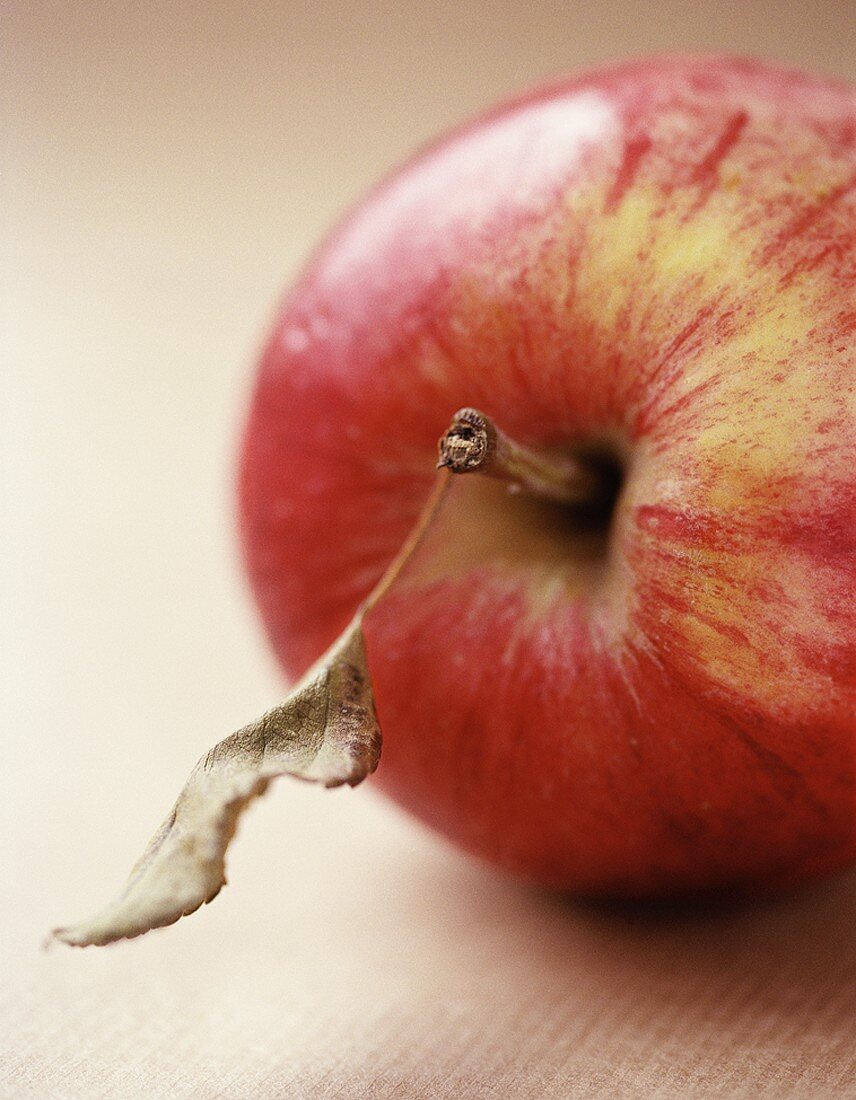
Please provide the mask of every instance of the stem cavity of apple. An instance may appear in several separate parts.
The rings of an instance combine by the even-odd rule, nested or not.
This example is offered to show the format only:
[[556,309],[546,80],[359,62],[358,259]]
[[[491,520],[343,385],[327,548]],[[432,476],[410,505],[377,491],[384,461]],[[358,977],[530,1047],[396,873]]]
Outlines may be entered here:
[[467,407],[459,410],[438,443],[439,456],[438,469],[447,469],[456,474],[477,473],[506,481],[510,492],[523,492],[539,498],[578,508],[598,505],[613,495],[606,469],[579,456],[550,455],[528,448],[509,437],[488,417],[477,409]]

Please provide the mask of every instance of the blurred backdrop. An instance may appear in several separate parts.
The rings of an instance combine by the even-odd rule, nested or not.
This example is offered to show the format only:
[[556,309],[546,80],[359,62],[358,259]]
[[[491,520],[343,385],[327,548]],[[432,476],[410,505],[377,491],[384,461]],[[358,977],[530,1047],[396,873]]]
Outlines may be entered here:
[[[755,0],[564,3],[557,0],[306,0],[302,2],[4,2],[0,6],[2,42],[2,743],[0,816],[3,992],[0,1093],[11,1096],[512,1096],[732,1094],[714,1089],[800,1079],[812,1094],[846,1069],[845,1038],[823,1004],[808,1003],[804,969],[829,968],[825,944],[853,935],[853,888],[846,882],[759,915],[733,915],[667,928],[597,918],[525,892],[449,851],[366,790],[329,795],[282,782],[246,820],[230,861],[231,888],[209,909],[173,929],[106,952],[38,954],[39,937],[52,924],[84,915],[114,892],[202,750],[276,701],[284,687],[261,636],[240,572],[233,522],[233,461],[256,352],[280,294],[323,231],[375,180],[428,138],[530,83],[619,56],[674,49],[747,51],[852,79],[856,65],[852,5],[834,0],[802,5]],[[819,929],[809,961],[789,962],[778,946],[802,921]],[[715,977],[724,972],[773,992],[734,1003]]]

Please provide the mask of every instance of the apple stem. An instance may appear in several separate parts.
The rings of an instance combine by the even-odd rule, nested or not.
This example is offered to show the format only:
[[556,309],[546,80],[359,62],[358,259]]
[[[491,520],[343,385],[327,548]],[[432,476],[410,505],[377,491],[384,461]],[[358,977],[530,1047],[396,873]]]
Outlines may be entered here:
[[480,411],[472,408],[463,408],[455,414],[449,427],[439,441],[438,469],[447,469],[456,474],[478,473],[506,481],[511,492],[521,492],[576,507],[598,503],[604,496],[604,478],[596,465],[574,456],[544,455],[516,442],[499,429],[492,420]]
[[378,582],[360,606],[356,614],[360,619],[369,612],[382,598],[395,581],[423,539],[439,510],[451,483],[451,477],[448,470],[441,468],[433,489],[416,522],[396,555]]

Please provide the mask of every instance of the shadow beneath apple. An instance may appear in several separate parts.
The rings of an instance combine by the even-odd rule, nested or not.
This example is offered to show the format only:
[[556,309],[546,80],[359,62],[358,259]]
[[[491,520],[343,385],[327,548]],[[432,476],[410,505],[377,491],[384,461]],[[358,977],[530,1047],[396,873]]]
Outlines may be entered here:
[[[686,977],[708,973],[711,983],[722,982],[727,970],[772,991],[786,982],[790,994],[817,990],[819,984],[837,981],[845,971],[851,976],[856,970],[856,872],[849,872],[827,882],[812,884],[785,894],[760,898],[737,895],[699,897],[663,902],[622,902],[580,901],[533,889],[527,891],[537,907],[551,908],[598,943],[612,945],[624,960],[629,952],[639,967],[653,966],[659,975],[667,958],[671,973]],[[856,983],[852,988],[852,1003],[856,1009]]]
[[412,991],[406,1010],[432,1030],[456,1079],[473,1081],[487,1073],[498,1095],[578,1096],[582,1095],[733,1096],[760,1090],[766,1095],[819,1097],[856,1080],[856,872],[774,899],[656,905],[583,903],[515,884],[473,864],[449,860],[382,869],[390,920],[405,931],[377,948],[377,965],[392,966]]
[[[786,988],[788,1003],[799,1009],[799,995],[814,996],[823,987],[839,986],[856,1010],[856,984],[849,983],[856,970],[856,874],[850,873],[830,882],[812,885],[788,895],[762,899],[733,898],[688,900],[683,902],[634,904],[576,903],[566,899],[552,899],[552,903],[571,921],[585,926],[589,935],[599,941],[612,943],[624,956],[631,951],[638,967],[661,973],[665,963],[674,977],[701,978],[719,986],[731,976],[745,984],[754,983],[759,992],[773,999]],[[541,896],[540,903],[549,905],[551,901]]]

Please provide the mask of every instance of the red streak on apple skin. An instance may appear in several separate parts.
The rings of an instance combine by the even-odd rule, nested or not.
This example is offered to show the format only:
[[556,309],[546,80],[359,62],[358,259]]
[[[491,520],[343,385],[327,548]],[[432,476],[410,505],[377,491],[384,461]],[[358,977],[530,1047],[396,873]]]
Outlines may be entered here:
[[722,132],[716,140],[710,151],[698,164],[693,171],[689,181],[694,184],[703,185],[708,190],[713,190],[718,182],[718,170],[735,145],[749,120],[748,112],[744,110],[739,110],[728,119]]
[[455,557],[435,540],[365,624],[385,743],[376,783],[403,805],[469,850],[527,877],[589,894],[645,895],[728,888],[779,888],[856,860],[856,345],[856,93],[840,84],[735,58],[660,58],[607,69],[532,94],[451,135],[385,182],[331,235],[288,298],[264,354],[244,443],[240,486],[244,547],[252,585],[275,649],[288,672],[298,674],[332,641],[395,554],[430,490],[436,439],[461,405],[480,407],[523,444],[610,447],[627,463],[626,478],[600,565],[569,536],[567,561],[521,517],[498,542],[453,490],[439,536],[471,549]]
[[694,168],[690,177],[690,184],[698,186],[699,190],[698,196],[692,204],[688,217],[696,217],[720,183],[719,172],[722,165],[737,143],[749,120],[748,112],[740,109],[728,119],[721,133],[706,156]]
[[652,147],[652,138],[647,132],[629,136],[625,143],[623,155],[614,183],[609,191],[604,208],[605,213],[614,212],[632,185],[644,157]]

